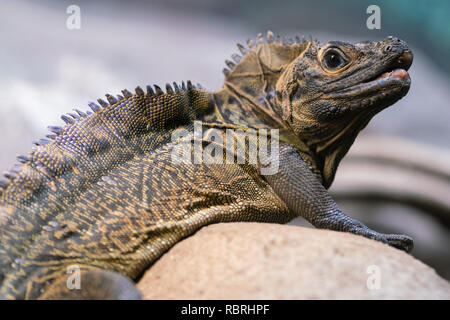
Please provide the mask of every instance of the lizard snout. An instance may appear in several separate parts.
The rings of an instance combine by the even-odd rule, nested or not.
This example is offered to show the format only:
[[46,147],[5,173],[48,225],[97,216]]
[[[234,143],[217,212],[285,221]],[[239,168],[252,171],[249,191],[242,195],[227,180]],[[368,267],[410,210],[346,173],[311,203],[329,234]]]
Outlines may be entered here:
[[413,55],[406,42],[400,39],[395,37],[390,36],[383,41],[383,49],[382,49],[384,53],[390,53],[390,52],[399,54],[400,56],[398,59],[399,67],[406,70],[412,65]]
[[409,50],[405,50],[402,55],[398,58],[396,62],[398,65],[398,67],[407,71],[410,67],[411,66],[413,61],[413,57],[412,52],[408,49]]

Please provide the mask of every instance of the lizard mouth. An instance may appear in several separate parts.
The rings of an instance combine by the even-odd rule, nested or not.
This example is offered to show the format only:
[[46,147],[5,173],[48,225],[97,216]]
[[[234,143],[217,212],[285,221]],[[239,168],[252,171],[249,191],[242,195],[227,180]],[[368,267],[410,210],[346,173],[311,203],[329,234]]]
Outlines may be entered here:
[[363,84],[380,85],[382,86],[388,84],[393,81],[396,83],[409,84],[410,80],[409,75],[407,71],[410,67],[412,63],[413,59],[412,53],[408,50],[406,50],[395,60],[380,71],[373,77],[362,83]]
[[391,71],[384,72],[380,75],[373,78],[374,79],[363,83],[365,83],[382,84],[387,81],[394,80],[398,80],[406,82],[410,80],[410,78],[408,72],[404,69],[399,68]]
[[395,60],[384,68],[373,77],[363,83],[377,82],[378,81],[380,82],[398,79],[406,82],[410,81],[409,75],[407,71],[410,67],[412,63],[413,59],[412,53],[408,50],[406,50]]
[[344,97],[353,96],[356,100],[365,101],[371,104],[375,103],[376,101],[385,100],[392,103],[404,96],[409,90],[411,80],[408,71],[412,63],[413,57],[409,50],[404,52],[400,55],[392,62],[383,67],[378,69],[374,74],[365,81],[339,91],[335,93],[334,97]]

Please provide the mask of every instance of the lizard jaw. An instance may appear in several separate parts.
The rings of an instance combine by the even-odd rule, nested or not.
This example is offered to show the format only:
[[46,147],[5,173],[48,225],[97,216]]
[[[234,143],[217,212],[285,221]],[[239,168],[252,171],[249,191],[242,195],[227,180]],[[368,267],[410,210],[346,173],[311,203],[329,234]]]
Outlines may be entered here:
[[403,69],[396,69],[390,72],[386,72],[376,78],[375,80],[385,79],[385,80],[391,77],[396,78],[398,78],[406,81],[407,80],[409,79],[409,75],[407,71]]
[[394,62],[389,65],[383,70],[381,74],[376,75],[363,83],[368,83],[379,80],[383,80],[387,81],[391,79],[400,79],[405,82],[409,82],[410,78],[408,72],[407,72],[412,64],[413,59],[413,55],[409,50],[405,50]]
[[394,88],[399,86],[404,87],[409,87],[411,80],[409,74],[405,69],[398,68],[391,71],[385,72],[378,76],[374,80],[367,82],[363,82],[359,88],[365,88],[370,89],[372,86],[380,90],[384,88],[389,89],[390,88]]
[[397,98],[400,98],[406,94],[410,86],[411,80],[407,71],[403,69],[395,69],[391,71],[383,73],[372,80],[367,82],[363,82],[353,86],[332,93],[332,98],[336,99],[353,97],[353,99],[358,99],[363,100],[371,98],[391,96],[401,96]]
[[352,96],[356,98],[359,96],[361,100],[367,100],[369,97],[372,98],[372,102],[385,98],[392,101],[395,100],[394,102],[404,96],[409,90],[411,80],[408,71],[412,63],[413,57],[410,51],[406,49],[399,57],[368,80],[344,89],[337,91],[332,94],[334,98],[340,98]]

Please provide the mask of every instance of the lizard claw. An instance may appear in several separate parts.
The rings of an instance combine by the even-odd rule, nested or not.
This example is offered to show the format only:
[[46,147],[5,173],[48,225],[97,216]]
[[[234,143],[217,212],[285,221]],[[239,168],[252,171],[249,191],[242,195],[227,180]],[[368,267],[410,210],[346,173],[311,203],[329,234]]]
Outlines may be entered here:
[[406,251],[407,253],[411,252],[414,246],[414,242],[412,238],[408,236],[404,235],[392,234],[385,235],[385,236],[389,245],[402,250]]
[[411,252],[414,246],[414,242],[412,238],[408,236],[404,235],[394,234],[382,234],[377,232],[370,229],[362,223],[356,221],[354,223],[356,226],[349,230],[352,233],[364,236],[365,237],[385,243],[391,246],[404,251],[408,253]]

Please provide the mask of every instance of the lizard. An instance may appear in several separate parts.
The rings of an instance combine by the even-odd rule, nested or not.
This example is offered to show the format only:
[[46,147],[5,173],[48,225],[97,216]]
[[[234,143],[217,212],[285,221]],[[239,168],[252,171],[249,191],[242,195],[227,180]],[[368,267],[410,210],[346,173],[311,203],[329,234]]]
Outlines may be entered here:
[[[255,222],[286,223],[300,215],[316,227],[361,235],[409,252],[413,247],[413,239],[405,235],[379,233],[342,212],[327,191],[333,180],[339,163],[359,133],[376,114],[405,96],[410,86],[409,68],[414,57],[405,41],[391,36],[381,41],[366,41],[353,44],[335,40],[322,44],[317,40],[301,38],[282,38],[269,31],[265,37],[259,33],[256,41],[248,40],[247,46],[237,45],[241,53],[226,61],[224,86],[214,93],[190,82],[166,86],[165,91],[158,86],[137,87],[134,94],[125,89],[117,97],[110,95],[89,104],[92,111],[85,112],[78,110],[62,116],[65,126],[50,126],[51,135],[37,141],[30,154],[18,156],[18,163],[0,181],[0,297],[4,299],[137,299],[141,297],[134,284],[148,267],[175,244],[208,224],[224,222]],[[277,156],[278,170],[269,174],[262,174],[263,162],[250,163],[248,151],[243,163],[174,163],[173,150],[187,141],[196,141],[202,146],[209,143],[208,132],[223,133],[230,128],[242,132],[270,129],[278,130],[278,149],[270,154],[269,160]],[[181,129],[193,134],[174,140],[174,133]],[[196,122],[202,125],[202,136],[196,137],[194,131]]]

